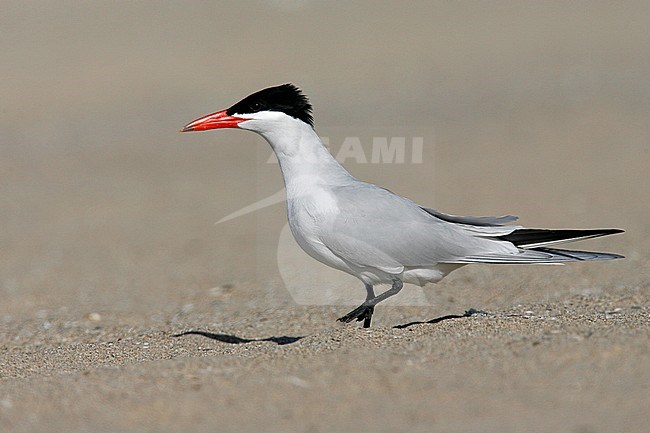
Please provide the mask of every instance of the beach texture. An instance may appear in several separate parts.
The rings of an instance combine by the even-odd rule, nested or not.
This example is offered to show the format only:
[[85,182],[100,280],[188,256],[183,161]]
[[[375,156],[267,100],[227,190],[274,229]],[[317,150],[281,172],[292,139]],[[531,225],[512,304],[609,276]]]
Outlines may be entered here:
[[[650,58],[648,51],[650,8],[648,2],[436,3],[361,2],[337,6],[313,1],[226,3],[4,3],[0,29],[2,51],[0,173],[0,432],[203,432],[207,431],[410,432],[648,432],[650,384]],[[187,121],[228,106],[257,89],[285,82],[298,84],[313,101],[316,130],[328,139],[333,153],[353,144],[344,165],[358,178],[378,184],[423,205],[458,215],[519,215],[521,225],[543,228],[622,228],[627,233],[575,244],[576,249],[620,253],[625,260],[555,266],[467,266],[423,290],[408,286],[395,300],[377,306],[372,329],[335,322],[365,297],[362,284],[307,257],[287,235],[285,206],[280,202],[216,224],[220,220],[281,191],[283,182],[265,141],[246,131],[178,134]],[[405,161],[372,158],[373,138],[405,137]],[[471,308],[484,312],[455,318]]]

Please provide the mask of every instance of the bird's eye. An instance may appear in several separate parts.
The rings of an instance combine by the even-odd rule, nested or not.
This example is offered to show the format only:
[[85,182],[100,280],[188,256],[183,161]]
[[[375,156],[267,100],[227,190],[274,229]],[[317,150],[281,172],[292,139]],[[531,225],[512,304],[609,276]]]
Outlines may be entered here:
[[257,111],[261,109],[262,107],[261,103],[257,102],[256,102],[252,104],[252,108]]

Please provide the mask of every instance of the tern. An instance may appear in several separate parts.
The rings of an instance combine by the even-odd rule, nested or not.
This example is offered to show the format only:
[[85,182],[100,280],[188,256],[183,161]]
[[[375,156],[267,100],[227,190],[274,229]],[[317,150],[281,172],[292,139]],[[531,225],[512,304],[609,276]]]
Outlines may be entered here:
[[[181,132],[236,128],[252,131],[266,139],[277,157],[285,184],[288,222],[295,240],[308,255],[329,266],[357,277],[366,287],[366,301],[338,320],[342,322],[363,321],[363,327],[369,328],[376,304],[399,293],[405,282],[421,286],[439,281],[451,272],[468,264],[478,263],[497,264],[562,264],[568,262],[617,259],[624,257],[617,254],[556,249],[550,246],[623,232],[619,229],[533,229],[509,224],[517,220],[517,216],[482,217],[450,215],[417,204],[386,189],[357,179],[335,160],[314,130],[311,104],[301,90],[291,83],[259,90],[228,108],[199,118],[186,125]],[[374,287],[380,284],[391,284],[389,289],[376,296]]]

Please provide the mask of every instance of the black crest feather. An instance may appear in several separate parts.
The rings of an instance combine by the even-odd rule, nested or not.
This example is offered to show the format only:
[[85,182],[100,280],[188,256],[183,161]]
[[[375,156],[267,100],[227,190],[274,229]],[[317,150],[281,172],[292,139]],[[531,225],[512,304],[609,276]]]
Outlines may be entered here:
[[228,115],[253,113],[263,111],[279,111],[302,121],[313,127],[312,107],[308,99],[299,88],[290,83],[264,89],[248,96],[226,110]]

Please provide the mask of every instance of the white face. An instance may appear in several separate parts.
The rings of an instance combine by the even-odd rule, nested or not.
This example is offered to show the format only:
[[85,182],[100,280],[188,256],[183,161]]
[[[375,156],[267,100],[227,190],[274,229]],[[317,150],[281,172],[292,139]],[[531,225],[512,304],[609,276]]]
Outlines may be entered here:
[[233,117],[244,119],[249,119],[238,123],[237,127],[243,129],[252,131],[261,135],[267,140],[276,153],[289,154],[293,155],[299,153],[301,149],[308,149],[313,147],[313,143],[320,143],[319,139],[312,127],[306,123],[282,112],[274,111],[261,111],[261,112],[241,114],[233,113]]
[[233,116],[245,119],[250,119],[238,124],[238,128],[249,130],[263,134],[264,133],[273,132],[285,129],[296,123],[294,122],[305,123],[282,112],[274,111],[263,111],[255,113],[245,114],[234,113]]

